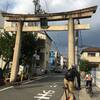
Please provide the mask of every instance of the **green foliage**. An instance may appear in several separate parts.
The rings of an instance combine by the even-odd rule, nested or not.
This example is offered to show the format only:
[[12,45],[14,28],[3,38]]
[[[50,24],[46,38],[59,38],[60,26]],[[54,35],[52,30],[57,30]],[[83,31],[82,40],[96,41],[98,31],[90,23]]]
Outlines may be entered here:
[[36,49],[36,44],[37,42],[36,35],[34,35],[31,33],[23,33],[22,36],[22,40],[21,51],[21,55],[20,59],[22,62],[20,63],[29,64],[30,64],[32,60],[32,57]]
[[3,33],[5,34],[0,34],[0,55],[3,55],[3,60],[5,60],[7,62],[12,60],[13,54],[13,50],[15,42],[14,43],[15,39],[15,35],[11,35],[7,32]]
[[[22,64],[30,64],[32,63],[32,59],[33,55],[35,52],[35,50],[39,50],[40,49],[45,47],[40,44],[43,42],[45,42],[40,39],[38,39],[37,40],[36,35],[35,33],[34,35],[30,32],[31,33],[27,32],[28,33],[24,32],[22,34],[21,48],[20,59],[19,63]],[[3,57],[3,61],[4,59],[7,63],[8,62],[12,61],[13,57],[13,52],[15,44],[15,39],[16,35],[14,34],[9,34],[8,32],[4,32],[6,33],[0,34],[0,55],[4,56]]]
[[80,70],[80,71],[89,72],[91,69],[92,68],[87,60],[81,60],[79,64]]

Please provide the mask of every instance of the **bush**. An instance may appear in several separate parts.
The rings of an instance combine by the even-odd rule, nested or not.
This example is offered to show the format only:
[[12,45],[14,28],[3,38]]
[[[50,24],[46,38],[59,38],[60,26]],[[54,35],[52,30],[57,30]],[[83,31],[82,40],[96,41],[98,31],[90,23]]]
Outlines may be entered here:
[[92,66],[90,64],[87,60],[81,60],[79,64],[80,71],[88,72],[91,71]]

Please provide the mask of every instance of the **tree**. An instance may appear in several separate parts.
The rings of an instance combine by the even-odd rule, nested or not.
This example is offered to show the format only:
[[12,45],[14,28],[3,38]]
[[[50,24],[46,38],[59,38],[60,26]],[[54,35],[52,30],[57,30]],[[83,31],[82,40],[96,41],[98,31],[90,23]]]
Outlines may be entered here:
[[81,60],[79,64],[80,70],[81,71],[87,72],[91,71],[91,68],[93,67],[91,67],[89,62],[86,60]]
[[[35,52],[36,51],[37,51],[42,48],[43,48],[45,47],[39,44],[45,41],[41,40],[42,39],[37,39],[36,34],[33,34],[30,32],[31,33],[27,32],[23,32],[22,34],[22,38],[21,45],[22,43],[21,47],[21,51],[20,55],[19,64],[26,65],[26,64],[30,66],[29,67],[30,71],[31,71],[33,60],[33,56]],[[11,62],[13,58],[14,47],[15,43],[15,39],[16,35],[8,32],[4,32],[3,34],[0,34],[0,55],[4,56],[3,57],[3,59],[6,63],[4,68],[4,72],[7,68],[6,66],[10,63],[8,62]]]
[[[20,58],[20,65],[22,62],[22,60],[25,60],[24,63],[27,62],[28,64],[29,60],[30,58],[31,60],[33,53],[34,55],[35,47],[36,49],[36,44],[37,40],[36,39],[36,35],[34,35],[31,33],[22,33],[22,40],[21,51],[20,55],[21,53]],[[0,56],[1,54],[3,56],[3,60],[7,62],[8,62],[12,61],[13,57],[14,47],[15,43],[15,39],[16,35],[14,34],[9,34],[8,32],[4,32],[6,33],[0,34]]]
[[14,33],[13,35],[12,35],[7,32],[3,33],[1,33],[0,36],[0,57],[2,54],[2,60],[6,62],[4,67],[3,72],[4,77],[7,76],[9,64],[10,61],[12,61],[13,55],[13,50],[15,42],[14,43],[15,37]]
[[12,35],[7,32],[6,32],[2,34],[0,34],[0,55],[3,55],[3,60],[7,62],[12,61],[13,54],[13,50],[15,42],[14,43],[15,39],[15,34]]

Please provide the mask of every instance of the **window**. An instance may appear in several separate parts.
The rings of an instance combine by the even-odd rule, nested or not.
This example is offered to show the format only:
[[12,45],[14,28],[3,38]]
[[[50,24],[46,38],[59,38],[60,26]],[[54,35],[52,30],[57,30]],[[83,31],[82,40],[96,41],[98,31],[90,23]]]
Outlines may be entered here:
[[88,56],[91,56],[93,57],[97,54],[94,52],[88,52]]

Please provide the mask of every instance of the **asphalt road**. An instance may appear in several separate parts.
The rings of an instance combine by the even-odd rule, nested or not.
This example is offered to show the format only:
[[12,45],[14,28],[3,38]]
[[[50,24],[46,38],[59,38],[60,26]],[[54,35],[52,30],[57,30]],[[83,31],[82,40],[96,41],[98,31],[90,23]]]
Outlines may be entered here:
[[44,77],[44,76],[38,79],[39,80],[32,81],[28,83],[26,83],[22,85],[18,86],[2,87],[0,89],[0,100],[60,100],[62,95],[63,95],[63,78],[64,76],[59,73],[60,74],[49,74],[45,76],[47,77]]

